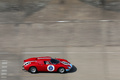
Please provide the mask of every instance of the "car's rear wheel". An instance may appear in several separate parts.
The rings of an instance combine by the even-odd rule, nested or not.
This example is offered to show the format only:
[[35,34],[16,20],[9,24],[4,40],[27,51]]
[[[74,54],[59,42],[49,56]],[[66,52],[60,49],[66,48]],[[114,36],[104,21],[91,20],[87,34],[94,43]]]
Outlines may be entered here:
[[29,70],[29,72],[34,73],[38,72],[37,71],[37,68],[35,67],[30,67]]
[[58,69],[58,72],[61,73],[65,73],[65,68],[62,67]]

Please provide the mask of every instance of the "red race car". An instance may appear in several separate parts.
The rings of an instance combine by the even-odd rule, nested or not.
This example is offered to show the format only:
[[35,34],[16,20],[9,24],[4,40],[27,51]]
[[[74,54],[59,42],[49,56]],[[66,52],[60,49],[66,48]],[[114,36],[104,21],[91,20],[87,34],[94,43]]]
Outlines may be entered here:
[[57,72],[62,73],[70,71],[71,67],[72,69],[72,64],[66,60],[64,59],[56,58],[52,58],[48,56],[44,57],[35,57],[24,60],[23,67],[24,69],[32,73],[35,73],[40,71],[44,72],[42,71],[51,72]]

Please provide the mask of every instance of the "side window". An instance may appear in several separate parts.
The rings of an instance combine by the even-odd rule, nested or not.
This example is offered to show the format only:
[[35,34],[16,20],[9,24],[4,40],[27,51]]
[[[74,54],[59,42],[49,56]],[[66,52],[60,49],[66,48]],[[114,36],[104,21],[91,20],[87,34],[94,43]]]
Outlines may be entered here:
[[46,65],[51,63],[48,61],[44,61],[44,65],[45,63]]

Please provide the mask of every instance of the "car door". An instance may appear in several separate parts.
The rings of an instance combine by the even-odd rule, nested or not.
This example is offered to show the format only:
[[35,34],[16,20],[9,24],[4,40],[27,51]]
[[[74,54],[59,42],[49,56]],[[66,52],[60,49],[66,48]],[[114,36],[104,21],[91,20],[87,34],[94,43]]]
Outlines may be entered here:
[[44,71],[49,71],[48,67],[51,65],[50,61],[44,61]]
[[37,67],[38,71],[44,71],[44,61],[43,60],[39,60],[38,62],[38,66]]

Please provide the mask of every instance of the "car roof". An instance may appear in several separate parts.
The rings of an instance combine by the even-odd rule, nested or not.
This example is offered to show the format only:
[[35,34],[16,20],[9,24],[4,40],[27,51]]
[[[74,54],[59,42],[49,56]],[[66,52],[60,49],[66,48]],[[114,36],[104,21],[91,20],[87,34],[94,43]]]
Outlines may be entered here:
[[37,60],[50,60],[52,58],[50,56],[47,56],[43,57],[37,57]]

